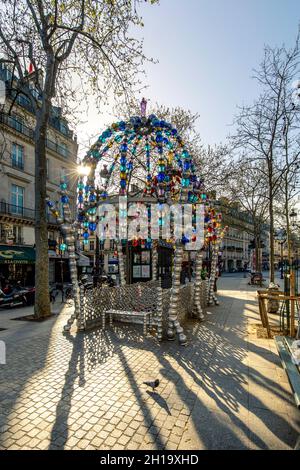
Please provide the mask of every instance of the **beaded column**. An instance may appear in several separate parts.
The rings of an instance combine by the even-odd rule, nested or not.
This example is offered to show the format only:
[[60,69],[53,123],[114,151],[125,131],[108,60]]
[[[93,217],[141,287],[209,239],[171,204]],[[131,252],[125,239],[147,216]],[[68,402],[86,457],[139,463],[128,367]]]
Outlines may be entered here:
[[162,341],[163,336],[162,325],[163,305],[163,298],[162,289],[159,285],[159,287],[157,287],[157,335],[158,341]]
[[153,242],[152,249],[152,280],[155,281],[157,280],[157,270],[158,258],[157,243],[155,242]]
[[119,267],[120,285],[122,286],[126,284],[125,270],[124,265],[124,261],[121,242],[120,241],[117,245],[118,257],[119,263]]
[[213,246],[212,260],[211,265],[211,269],[209,282],[208,301],[208,305],[213,305],[213,301],[218,306],[218,302],[216,296],[214,292],[214,287],[216,276],[216,272],[218,257],[218,247],[220,246],[216,242]]
[[69,331],[74,320],[77,319],[77,327],[79,331],[84,330],[84,326],[81,320],[80,311],[80,300],[77,267],[75,249],[75,228],[72,224],[72,220],[70,208],[69,203],[63,203],[63,211],[65,223],[60,227],[63,234],[69,255],[69,264],[71,281],[73,289],[74,303],[74,319],[72,315],[70,323],[69,319],[67,324],[64,328],[65,331]]
[[198,251],[196,257],[195,277],[194,292],[194,300],[193,315],[197,317],[199,320],[203,320],[204,316],[203,311],[201,305],[201,281],[202,261],[203,255],[202,251]]
[[176,246],[174,261],[174,267],[172,285],[168,317],[168,323],[167,336],[169,340],[175,340],[175,331],[179,337],[179,341],[182,345],[186,344],[187,339],[184,333],[183,334],[183,329],[178,320],[177,311],[178,300],[179,296],[180,282],[180,274],[182,265],[183,253],[183,247],[180,242],[180,244]]

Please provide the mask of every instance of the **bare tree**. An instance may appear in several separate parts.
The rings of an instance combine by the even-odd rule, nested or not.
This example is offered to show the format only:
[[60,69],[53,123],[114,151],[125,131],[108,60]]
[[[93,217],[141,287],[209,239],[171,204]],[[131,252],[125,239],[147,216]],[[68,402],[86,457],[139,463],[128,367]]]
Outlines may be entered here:
[[259,82],[262,92],[258,100],[251,106],[241,108],[235,120],[237,127],[236,133],[231,139],[234,146],[245,149],[245,153],[250,152],[257,164],[257,168],[262,178],[266,178],[268,189],[269,228],[270,234],[270,280],[274,282],[274,202],[285,174],[298,158],[296,154],[288,163],[282,157],[282,133],[283,119],[286,115],[287,98],[292,88],[292,81],[297,77],[299,62],[299,35],[294,47],[288,50],[284,47],[273,49],[269,47],[265,48],[264,58],[259,68],[255,73],[255,79]]
[[[38,317],[50,315],[48,276],[48,239],[46,209],[46,153],[45,149],[48,125],[52,104],[61,105],[68,115],[83,102],[86,94],[94,93],[96,104],[112,95],[125,95],[129,100],[130,90],[139,87],[138,72],[144,59],[141,42],[131,37],[128,32],[134,26],[141,25],[141,19],[137,12],[137,6],[143,0],[2,0],[0,7],[0,60],[14,73],[15,97],[19,94],[25,95],[30,99],[36,119],[35,130],[35,207],[36,211],[35,230],[36,254],[36,286],[35,315]],[[35,72],[29,75],[26,71],[30,62]]]
[[227,192],[231,201],[239,204],[239,207],[246,212],[251,218],[253,229],[251,233],[254,237],[255,242],[256,260],[256,270],[260,272],[262,261],[260,257],[260,249],[262,246],[262,238],[263,226],[266,224],[268,216],[268,186],[265,179],[263,179],[261,173],[257,167],[257,163],[248,157],[241,157],[237,160],[231,162],[234,169],[230,176]]

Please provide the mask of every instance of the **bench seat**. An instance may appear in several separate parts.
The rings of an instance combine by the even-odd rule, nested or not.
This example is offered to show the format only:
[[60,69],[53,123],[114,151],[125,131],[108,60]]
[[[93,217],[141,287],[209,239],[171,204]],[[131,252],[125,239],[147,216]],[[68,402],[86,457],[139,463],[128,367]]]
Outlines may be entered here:
[[147,333],[147,325],[150,325],[152,312],[146,311],[128,311],[122,310],[110,309],[108,310],[104,310],[102,313],[102,329],[105,329],[106,315],[107,313],[109,316],[110,322],[110,326],[112,326],[114,316],[138,317],[142,317],[143,319],[143,332],[145,336]]

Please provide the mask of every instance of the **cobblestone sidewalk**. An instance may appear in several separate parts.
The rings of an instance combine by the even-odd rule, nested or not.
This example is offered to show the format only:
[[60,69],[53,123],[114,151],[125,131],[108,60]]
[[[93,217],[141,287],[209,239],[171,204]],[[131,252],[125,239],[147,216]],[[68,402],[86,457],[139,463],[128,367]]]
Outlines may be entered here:
[[[294,405],[287,379],[281,367],[273,340],[260,340],[248,334],[249,323],[258,322],[255,291],[246,285],[246,279],[238,278],[220,278],[221,306],[211,308],[204,323],[190,322],[187,326],[189,344],[183,348],[176,342],[158,344],[153,337],[144,338],[139,327],[122,324],[104,333],[99,330],[83,334],[63,336],[61,330],[68,313],[65,309],[55,319],[39,324],[10,320],[25,313],[20,309],[8,313],[0,312],[0,327],[8,328],[0,333],[0,338],[7,343],[7,366],[0,365],[0,449],[243,449],[292,449],[300,430],[300,416]],[[142,381],[160,378],[160,385],[157,392],[152,392]]]

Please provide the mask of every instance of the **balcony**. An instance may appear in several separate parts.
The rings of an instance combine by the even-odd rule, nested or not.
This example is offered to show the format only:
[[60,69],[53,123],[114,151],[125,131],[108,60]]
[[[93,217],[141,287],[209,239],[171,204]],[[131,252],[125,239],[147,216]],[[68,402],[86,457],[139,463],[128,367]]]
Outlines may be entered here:
[[[27,208],[6,203],[7,202],[0,202],[0,215],[8,215],[17,218],[23,219],[34,222],[35,218],[35,215],[36,211],[32,209]],[[56,218],[51,214],[47,214],[47,217],[48,223],[53,224],[57,224]]]
[[25,125],[20,121],[14,117],[6,114],[1,113],[0,116],[0,123],[5,125],[13,129],[32,140],[34,139],[34,131]]
[[[32,140],[34,140],[34,133],[33,129],[29,128],[16,118],[12,116],[6,114],[0,113],[0,123],[5,125],[11,128]],[[69,158],[71,154],[68,148],[56,143],[49,139],[46,139],[46,147],[56,153],[65,158]]]

